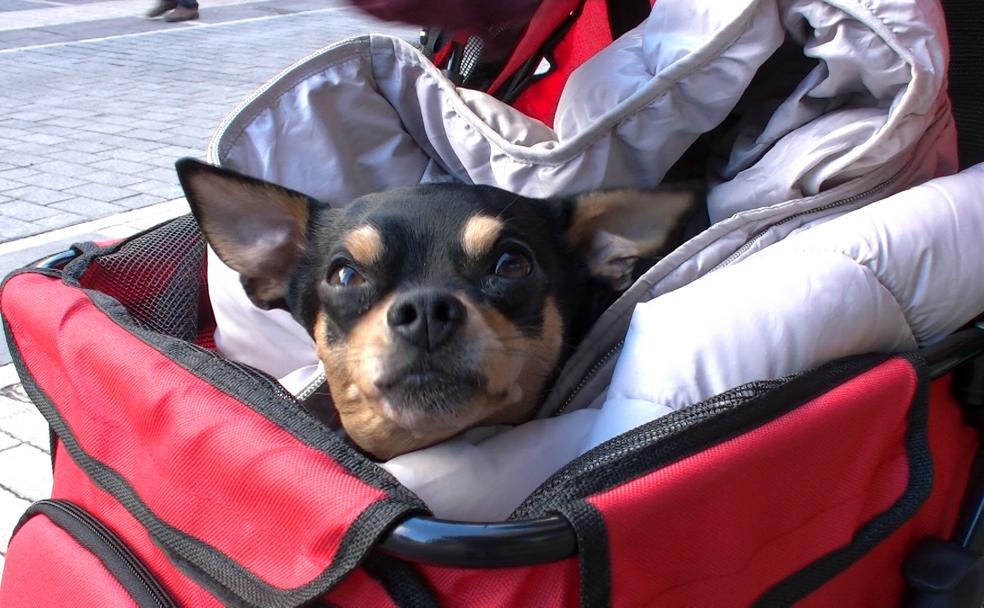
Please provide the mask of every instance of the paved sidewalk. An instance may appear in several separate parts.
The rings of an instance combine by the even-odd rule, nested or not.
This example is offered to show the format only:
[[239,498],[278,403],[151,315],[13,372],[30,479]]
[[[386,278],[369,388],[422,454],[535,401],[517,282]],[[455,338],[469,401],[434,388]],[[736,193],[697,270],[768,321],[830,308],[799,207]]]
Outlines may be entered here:
[[[0,0],[0,276],[78,241],[120,238],[187,212],[172,165],[179,156],[204,157],[205,146],[218,122],[252,91],[299,58],[344,37],[373,31],[414,38],[416,28],[379,23],[353,10],[340,0],[201,0],[201,20],[177,24],[141,18],[154,0]],[[51,483],[47,425],[23,393],[4,345],[0,350],[0,572],[3,564],[10,532],[29,502],[48,496]]]

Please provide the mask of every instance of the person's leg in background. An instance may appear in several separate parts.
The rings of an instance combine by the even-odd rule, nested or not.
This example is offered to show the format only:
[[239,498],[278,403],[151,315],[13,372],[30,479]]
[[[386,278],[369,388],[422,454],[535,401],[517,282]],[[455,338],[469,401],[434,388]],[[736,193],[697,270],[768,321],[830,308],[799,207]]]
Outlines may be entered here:
[[157,4],[145,14],[147,18],[155,18],[164,15],[164,21],[171,22],[176,22],[196,19],[199,17],[197,0],[159,0]]

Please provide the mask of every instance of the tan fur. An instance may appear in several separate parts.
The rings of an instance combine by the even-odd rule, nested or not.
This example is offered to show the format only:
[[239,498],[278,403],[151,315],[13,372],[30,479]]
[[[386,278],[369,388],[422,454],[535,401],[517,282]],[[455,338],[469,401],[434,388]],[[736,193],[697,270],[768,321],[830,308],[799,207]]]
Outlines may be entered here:
[[586,262],[592,275],[605,280],[617,291],[630,287],[635,263],[641,257],[655,254],[666,248],[674,233],[698,203],[694,192],[673,192],[620,190],[585,194],[577,198],[575,212],[567,232],[568,240],[584,253]]
[[489,253],[496,242],[503,227],[503,223],[501,219],[491,216],[477,215],[469,219],[462,230],[460,237],[462,249],[467,256],[473,259],[477,259]]
[[543,307],[543,322],[540,335],[531,337],[524,334],[497,310],[483,307],[479,309],[466,302],[469,313],[475,312],[482,315],[484,324],[491,332],[486,347],[490,351],[484,362],[484,371],[489,383],[487,393],[494,397],[490,413],[481,422],[488,424],[515,424],[527,419],[537,403],[544,385],[556,367],[562,347],[563,328],[560,313],[553,300],[548,298]]
[[498,312],[475,304],[458,293],[468,312],[468,322],[463,329],[461,360],[471,362],[475,370],[484,374],[487,380],[486,390],[476,395],[470,403],[462,405],[459,414],[447,419],[427,419],[425,423],[406,428],[387,415],[384,401],[373,383],[381,371],[391,339],[385,316],[393,297],[387,298],[372,309],[350,333],[346,344],[330,345],[325,340],[326,319],[322,312],[314,326],[319,356],[324,363],[331,393],[342,424],[350,438],[363,449],[382,460],[441,441],[479,423],[495,424],[520,422],[529,416],[536,404],[544,384],[556,366],[562,346],[562,321],[555,303],[550,299],[544,305],[542,333],[535,337],[528,337]]
[[365,266],[372,266],[381,260],[384,249],[381,233],[372,225],[364,225],[347,234],[343,240],[343,245],[356,263]]
[[[309,213],[307,198],[269,184],[258,184],[230,178],[225,175],[202,171],[193,173],[190,187],[197,200],[214,202],[205,207],[211,211],[198,219],[214,250],[224,262],[243,276],[244,281],[248,282],[253,295],[263,300],[275,300],[284,296],[284,284],[288,271],[306,248],[306,229]],[[251,226],[257,234],[264,233],[264,238],[251,243],[240,242],[225,227],[238,224],[241,232],[248,232]],[[214,204],[216,201],[230,201],[236,204]]]
[[677,224],[680,218],[694,206],[695,195],[691,192],[657,192],[629,190],[597,192],[581,195],[567,234],[568,238],[576,247],[587,247],[598,232],[602,231],[632,242],[637,254],[647,253],[659,248],[665,240],[668,232]]

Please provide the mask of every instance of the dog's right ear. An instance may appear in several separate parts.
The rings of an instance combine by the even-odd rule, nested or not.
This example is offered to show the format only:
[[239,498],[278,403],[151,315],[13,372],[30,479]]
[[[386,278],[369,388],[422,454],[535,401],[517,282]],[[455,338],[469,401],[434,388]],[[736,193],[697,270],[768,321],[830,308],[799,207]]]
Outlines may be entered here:
[[314,201],[305,195],[280,186],[189,158],[184,158],[175,163],[179,180],[195,217],[207,241],[222,261],[240,274],[245,291],[255,305],[264,309],[284,307],[287,280],[305,249],[310,206]]

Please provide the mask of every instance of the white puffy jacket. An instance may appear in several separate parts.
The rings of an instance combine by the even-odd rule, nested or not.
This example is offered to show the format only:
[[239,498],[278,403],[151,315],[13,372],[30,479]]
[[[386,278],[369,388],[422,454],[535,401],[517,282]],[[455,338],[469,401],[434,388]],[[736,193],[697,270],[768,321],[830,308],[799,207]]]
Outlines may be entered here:
[[[209,148],[210,160],[341,205],[361,194],[397,185],[446,180],[490,184],[535,197],[617,186],[654,186],[700,135],[731,119],[735,126],[717,144],[708,208],[713,225],[661,260],[604,315],[567,364],[536,420],[512,429],[479,429],[435,446],[381,464],[420,496],[438,516],[475,520],[504,518],[538,485],[572,458],[624,431],[748,381],[777,378],[849,354],[910,349],[939,339],[984,310],[984,238],[984,166],[918,185],[955,171],[955,135],[946,92],[947,44],[942,12],[929,0],[659,0],[648,19],[577,70],[566,85],[552,129],[481,93],[458,89],[410,45],[394,38],[369,36],[334,45],[297,63],[259,91],[228,117]],[[283,311],[261,311],[248,303],[233,272],[209,255],[209,289],[218,324],[217,342],[222,353],[273,374],[298,394],[319,375],[312,341]]]

